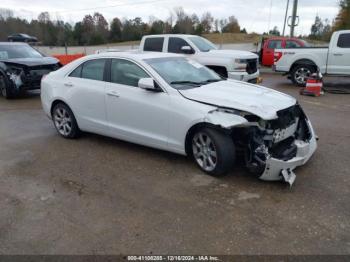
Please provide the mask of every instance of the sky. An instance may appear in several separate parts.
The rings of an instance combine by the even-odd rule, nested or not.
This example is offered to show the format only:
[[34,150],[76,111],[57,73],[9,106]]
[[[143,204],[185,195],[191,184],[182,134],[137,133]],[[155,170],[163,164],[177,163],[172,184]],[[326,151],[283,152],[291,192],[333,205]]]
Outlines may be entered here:
[[[132,19],[130,18],[141,17],[144,21],[148,22],[150,15],[163,20],[167,19],[176,7],[182,6],[187,14],[196,13],[199,17],[205,12],[209,12],[216,18],[226,18],[233,15],[237,18],[242,28],[246,28],[248,32],[255,32],[260,33],[265,32],[277,25],[282,32],[287,0],[98,0],[55,0],[1,0],[0,4],[0,8],[12,9],[16,15],[29,20],[37,18],[39,12],[48,11],[53,19],[61,19],[67,22],[73,23],[81,20],[87,14],[97,12],[101,12],[109,22],[115,17]],[[299,25],[296,29],[296,34],[309,34],[311,26],[317,14],[322,18],[332,21],[338,13],[338,0],[299,0],[298,11],[298,15],[300,19]],[[289,13],[291,16],[293,0],[290,0]],[[286,30],[290,30],[288,26]]]

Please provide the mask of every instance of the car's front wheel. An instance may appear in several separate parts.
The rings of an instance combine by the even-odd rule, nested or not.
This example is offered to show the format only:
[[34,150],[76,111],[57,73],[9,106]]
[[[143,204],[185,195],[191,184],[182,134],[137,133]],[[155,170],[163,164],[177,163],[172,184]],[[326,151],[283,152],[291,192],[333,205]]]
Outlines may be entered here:
[[59,103],[54,106],[52,113],[52,116],[53,122],[58,133],[65,138],[75,138],[79,136],[80,135],[80,131],[77,122],[73,113],[69,107],[63,103]]
[[14,96],[14,95],[11,91],[9,87],[10,87],[7,77],[0,73],[0,92],[3,97],[7,99],[13,98]]
[[200,168],[205,172],[211,175],[215,176],[219,176],[227,174],[230,171],[234,164],[235,158],[235,149],[234,144],[232,138],[220,131],[215,129],[208,128],[204,128],[199,130],[193,135],[192,140],[192,154],[195,161]]

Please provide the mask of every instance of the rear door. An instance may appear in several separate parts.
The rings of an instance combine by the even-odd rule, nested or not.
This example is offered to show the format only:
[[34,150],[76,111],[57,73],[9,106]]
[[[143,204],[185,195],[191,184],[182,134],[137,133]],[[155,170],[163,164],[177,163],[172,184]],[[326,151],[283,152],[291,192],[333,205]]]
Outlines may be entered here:
[[276,49],[280,49],[284,47],[283,45],[283,41],[281,40],[276,39],[266,40],[263,50],[263,55],[262,64],[266,66],[272,66],[274,63],[274,50]]
[[331,74],[350,75],[350,33],[342,33],[329,49],[328,62],[327,71],[330,75]]
[[106,119],[105,104],[105,91],[106,83],[104,80],[106,63],[107,59],[93,59],[85,62],[77,68],[66,77],[63,83],[67,93],[68,103],[77,119],[79,126],[85,131],[94,132],[104,134],[108,131],[108,124]]
[[146,37],[143,44],[143,51],[158,52],[163,52],[164,42],[165,37]]

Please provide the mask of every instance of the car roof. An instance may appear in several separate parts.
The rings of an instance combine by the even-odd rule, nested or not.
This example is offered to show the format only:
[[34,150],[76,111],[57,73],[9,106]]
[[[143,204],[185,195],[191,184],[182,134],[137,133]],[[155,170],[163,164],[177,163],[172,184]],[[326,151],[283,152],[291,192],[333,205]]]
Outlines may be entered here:
[[198,35],[186,34],[161,34],[157,35],[149,35],[145,36],[145,38],[154,37],[199,37]]
[[265,40],[303,40],[295,37],[284,37],[280,36],[282,37],[274,36],[276,37],[270,37]]
[[0,45],[29,45],[27,43],[21,42],[0,42]]
[[158,52],[154,52],[134,51],[125,51],[123,52],[103,52],[101,53],[88,56],[88,57],[93,58],[103,58],[101,57],[110,58],[127,58],[137,60],[151,59],[158,58],[180,57],[184,57],[184,55],[179,54],[175,54]]

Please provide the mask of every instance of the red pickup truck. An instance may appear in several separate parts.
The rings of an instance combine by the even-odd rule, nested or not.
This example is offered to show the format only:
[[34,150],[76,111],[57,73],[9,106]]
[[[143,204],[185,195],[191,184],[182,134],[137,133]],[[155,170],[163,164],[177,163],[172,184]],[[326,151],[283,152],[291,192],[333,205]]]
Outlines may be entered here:
[[259,53],[260,61],[261,65],[268,66],[272,66],[274,63],[274,50],[276,49],[287,48],[291,48],[306,47],[310,46],[307,42],[301,39],[296,38],[280,37],[272,37],[270,38],[263,38],[261,43],[260,45],[261,47]]

